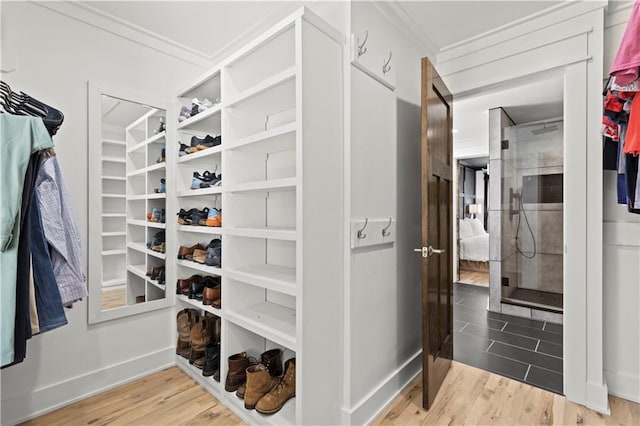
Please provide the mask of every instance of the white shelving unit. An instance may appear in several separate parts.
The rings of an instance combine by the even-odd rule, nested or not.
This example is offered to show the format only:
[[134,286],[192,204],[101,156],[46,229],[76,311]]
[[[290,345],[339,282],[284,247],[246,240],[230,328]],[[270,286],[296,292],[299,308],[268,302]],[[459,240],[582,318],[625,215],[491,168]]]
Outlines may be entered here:
[[[162,158],[162,153],[166,148],[166,131],[157,132],[161,119],[165,120],[166,111],[158,109],[152,109],[126,127],[126,146],[126,183],[127,241],[126,246],[127,304],[139,303],[142,296],[146,302],[166,298],[166,284],[160,284],[146,275],[151,268],[165,266],[166,254],[149,248],[146,242],[151,242],[157,233],[166,233],[166,223],[152,222],[149,216],[154,210],[166,212],[166,204],[167,194],[154,192],[160,189],[161,179],[166,179],[166,158]],[[168,186],[165,182],[165,191]]]
[[[222,309],[216,309],[184,296],[176,295],[177,309],[191,308],[221,316],[221,384],[201,376],[201,372],[177,356],[176,364],[245,421],[251,424],[292,424],[319,423],[325,414],[322,401],[336,399],[335,389],[343,384],[328,381],[320,368],[340,365],[342,340],[340,313],[328,311],[340,303],[343,277],[334,266],[343,262],[344,232],[343,222],[344,154],[343,99],[344,37],[304,7],[224,61],[177,95],[176,112],[183,106],[190,108],[192,98],[220,100],[219,104],[177,124],[173,138],[187,146],[192,136],[222,135],[222,145],[178,157],[179,143],[168,143],[173,148],[169,160],[176,164],[175,191],[178,209],[224,207],[222,228],[182,225],[176,227],[176,247],[208,243],[213,238],[222,238],[222,268],[215,268],[185,260],[171,260],[177,264],[177,278],[186,278],[196,273],[221,276],[222,285]],[[243,408],[242,400],[224,390],[228,356],[245,351],[257,359],[262,352],[277,347],[284,351],[283,361],[296,356],[296,398],[288,401],[281,411],[270,417]],[[203,189],[189,189],[193,173],[206,170],[223,174],[223,186]],[[176,252],[167,253],[169,259],[176,259]]]

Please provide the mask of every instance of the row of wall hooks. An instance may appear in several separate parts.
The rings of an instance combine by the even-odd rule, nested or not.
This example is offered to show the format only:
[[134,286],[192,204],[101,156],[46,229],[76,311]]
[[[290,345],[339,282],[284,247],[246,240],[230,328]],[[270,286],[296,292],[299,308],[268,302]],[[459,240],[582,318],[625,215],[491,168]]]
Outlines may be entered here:
[[[359,36],[357,39],[357,57],[358,59],[362,56],[367,53],[368,49],[366,45],[370,33],[366,29],[364,38],[361,43]],[[383,58],[382,71],[383,76],[384,76],[391,71],[391,67],[390,63],[392,58],[392,51],[389,51],[389,55],[388,58]]]
[[352,220],[351,225],[351,248],[355,248],[383,244],[393,243],[395,240],[395,221],[393,217],[374,219],[368,217],[358,220]]

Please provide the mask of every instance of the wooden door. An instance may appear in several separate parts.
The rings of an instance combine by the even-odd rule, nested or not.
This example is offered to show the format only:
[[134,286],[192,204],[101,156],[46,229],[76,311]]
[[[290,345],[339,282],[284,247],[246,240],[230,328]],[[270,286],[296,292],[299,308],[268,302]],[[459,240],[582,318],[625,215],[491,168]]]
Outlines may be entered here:
[[452,274],[452,96],[433,66],[427,58],[422,58],[421,119],[422,217],[422,248],[415,250],[420,252],[422,257],[422,316],[423,338],[423,406],[426,410],[430,407],[450,367],[453,355],[452,314],[453,281]]

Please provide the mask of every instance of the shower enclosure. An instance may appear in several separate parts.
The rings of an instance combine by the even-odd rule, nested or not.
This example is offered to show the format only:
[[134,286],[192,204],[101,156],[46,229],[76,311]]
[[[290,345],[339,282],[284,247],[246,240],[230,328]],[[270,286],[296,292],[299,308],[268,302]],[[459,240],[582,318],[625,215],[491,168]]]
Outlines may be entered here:
[[490,144],[490,183],[489,223],[490,245],[490,310],[529,318],[561,323],[563,305],[563,122],[559,121],[514,125],[501,108],[489,112],[493,119],[490,125],[495,127]]

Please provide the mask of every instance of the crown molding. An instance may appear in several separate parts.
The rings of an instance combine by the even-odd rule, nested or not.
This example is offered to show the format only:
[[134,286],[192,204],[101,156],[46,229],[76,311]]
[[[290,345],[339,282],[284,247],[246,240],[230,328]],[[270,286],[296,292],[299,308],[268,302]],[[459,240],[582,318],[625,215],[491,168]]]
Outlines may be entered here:
[[423,47],[427,49],[428,53],[435,58],[440,49],[433,40],[424,33],[419,24],[415,22],[411,16],[402,6],[399,2],[399,0],[390,0],[392,1],[380,2],[372,2],[373,6],[407,36],[417,40]]
[[40,0],[28,0],[32,3],[62,15],[128,40],[197,66],[203,69],[208,69],[243,42],[247,42],[263,29],[280,18],[283,14],[283,9],[292,8],[289,3],[285,2],[257,22],[246,28],[243,32],[221,47],[211,53],[203,52],[166,37],[99,9],[85,2],[73,1],[58,1],[52,2]]

